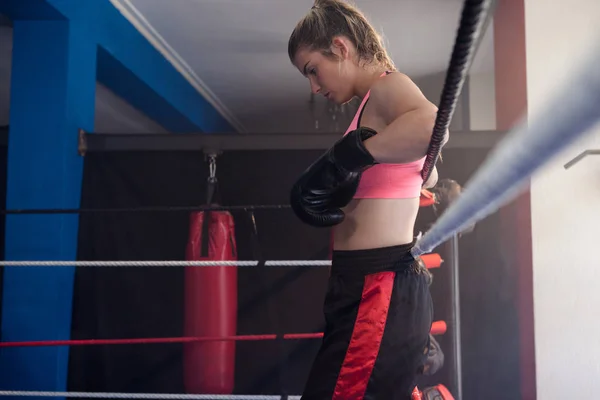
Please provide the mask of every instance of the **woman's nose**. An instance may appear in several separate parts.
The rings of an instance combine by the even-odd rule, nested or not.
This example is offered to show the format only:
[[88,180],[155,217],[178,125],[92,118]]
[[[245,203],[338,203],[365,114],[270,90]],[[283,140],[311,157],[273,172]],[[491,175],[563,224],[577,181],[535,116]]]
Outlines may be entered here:
[[321,89],[320,85],[318,85],[312,78],[310,81],[311,91],[313,94],[317,94],[319,93]]

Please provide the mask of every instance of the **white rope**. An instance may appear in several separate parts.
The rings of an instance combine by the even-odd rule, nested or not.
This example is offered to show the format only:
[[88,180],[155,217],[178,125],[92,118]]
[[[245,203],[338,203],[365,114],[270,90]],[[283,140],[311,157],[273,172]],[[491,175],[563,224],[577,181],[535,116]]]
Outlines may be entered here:
[[[284,396],[276,395],[227,395],[205,394],[177,394],[145,393],[129,393],[107,392],[63,392],[41,391],[0,391],[0,396],[40,397],[60,397],[101,398],[128,399],[171,399],[194,400],[273,400],[280,400]],[[288,396],[288,400],[300,400],[301,396]]]
[[[251,261],[175,261],[171,260],[157,261],[145,261],[141,260],[127,261],[0,261],[0,266],[21,267],[181,267],[194,266],[199,267],[222,266],[257,266],[260,262],[255,260]],[[265,266],[331,266],[331,260],[271,260],[265,262]]]
[[596,40],[594,50],[585,61],[555,92],[536,117],[522,123],[507,135],[467,184],[462,195],[450,206],[425,235],[418,239],[412,251],[414,257],[429,252],[452,236],[486,217],[516,197],[524,188],[529,177],[562,150],[591,130],[600,121],[600,40]]

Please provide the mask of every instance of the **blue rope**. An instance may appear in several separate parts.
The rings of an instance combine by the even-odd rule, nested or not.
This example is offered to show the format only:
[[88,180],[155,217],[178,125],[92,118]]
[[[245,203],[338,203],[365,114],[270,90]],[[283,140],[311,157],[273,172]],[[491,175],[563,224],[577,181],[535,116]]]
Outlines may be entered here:
[[569,145],[590,131],[600,120],[600,40],[596,40],[593,52],[550,97],[547,103],[528,124],[524,121],[511,131],[489,156],[479,170],[465,186],[463,193],[455,203],[451,205],[427,233],[417,240],[412,251],[414,257],[430,252],[437,246],[449,239],[453,234],[462,230],[486,217],[516,197],[526,187],[527,181],[534,172]]

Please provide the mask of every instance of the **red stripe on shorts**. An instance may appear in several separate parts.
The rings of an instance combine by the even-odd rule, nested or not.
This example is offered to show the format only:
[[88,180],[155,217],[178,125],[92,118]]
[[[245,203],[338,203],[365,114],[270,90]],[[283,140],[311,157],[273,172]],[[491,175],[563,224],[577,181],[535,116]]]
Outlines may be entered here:
[[361,399],[364,395],[366,388],[377,358],[386,323],[395,276],[395,272],[388,271],[366,276],[361,299],[351,339],[336,384],[332,400]]

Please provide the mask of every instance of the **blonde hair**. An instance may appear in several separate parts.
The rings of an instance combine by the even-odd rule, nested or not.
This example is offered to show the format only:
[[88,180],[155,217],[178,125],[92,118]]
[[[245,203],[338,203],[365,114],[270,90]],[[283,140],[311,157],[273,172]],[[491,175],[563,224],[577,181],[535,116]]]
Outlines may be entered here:
[[301,48],[306,48],[312,51],[318,50],[329,56],[333,56],[330,49],[333,38],[337,36],[344,36],[349,39],[356,48],[359,60],[369,64],[376,63],[382,65],[388,70],[396,70],[393,62],[384,47],[382,39],[360,10],[342,0],[315,0],[313,7],[298,23],[290,36],[288,44],[288,55],[292,62],[296,54]]

